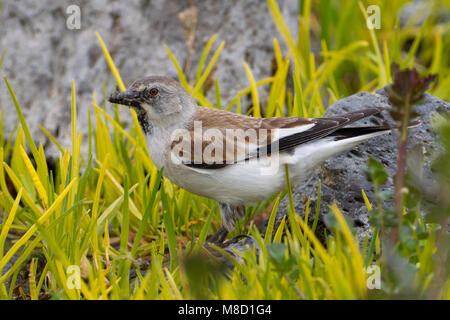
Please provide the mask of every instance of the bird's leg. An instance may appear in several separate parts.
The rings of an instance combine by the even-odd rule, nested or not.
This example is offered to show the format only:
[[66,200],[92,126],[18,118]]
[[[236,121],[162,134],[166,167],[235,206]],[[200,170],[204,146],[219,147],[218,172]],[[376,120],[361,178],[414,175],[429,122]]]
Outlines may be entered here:
[[207,242],[210,243],[216,243],[221,244],[225,239],[228,233],[234,229],[237,220],[243,218],[245,215],[245,206],[241,205],[242,206],[234,206],[225,203],[219,202],[219,207],[222,221],[222,225],[219,229]]

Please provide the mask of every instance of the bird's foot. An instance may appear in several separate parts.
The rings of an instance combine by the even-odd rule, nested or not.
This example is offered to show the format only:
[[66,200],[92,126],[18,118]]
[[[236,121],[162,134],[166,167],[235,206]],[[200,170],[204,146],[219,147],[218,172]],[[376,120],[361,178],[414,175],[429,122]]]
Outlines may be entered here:
[[207,240],[206,243],[209,244],[211,243],[220,246],[224,241],[228,233],[228,232],[223,226],[221,227],[220,227],[218,231]]

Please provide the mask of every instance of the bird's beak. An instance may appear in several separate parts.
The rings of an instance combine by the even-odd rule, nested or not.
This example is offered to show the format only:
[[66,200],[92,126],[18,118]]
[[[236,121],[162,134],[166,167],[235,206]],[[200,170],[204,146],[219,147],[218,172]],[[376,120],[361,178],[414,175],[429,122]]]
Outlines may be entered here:
[[124,105],[131,107],[139,107],[140,105],[140,98],[139,93],[137,93],[130,89],[125,90],[127,91],[121,92],[116,92],[112,94],[111,95],[108,100],[109,102]]

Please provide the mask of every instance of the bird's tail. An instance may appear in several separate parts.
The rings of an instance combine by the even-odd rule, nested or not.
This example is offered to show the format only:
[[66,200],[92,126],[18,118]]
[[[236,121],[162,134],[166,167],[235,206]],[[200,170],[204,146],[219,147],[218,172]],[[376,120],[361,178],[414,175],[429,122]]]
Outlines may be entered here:
[[[382,134],[387,133],[393,130],[390,126],[366,126],[364,127],[347,127],[341,128],[337,130],[330,135],[331,136],[335,137],[336,140],[348,139],[349,138],[368,135],[368,139],[375,136]],[[420,119],[409,123],[408,128],[418,127],[421,123]]]
[[[322,163],[329,158],[352,148],[363,142],[375,137],[391,132],[393,129],[388,126],[373,126],[371,127],[351,127],[341,128],[329,135],[323,138],[318,140],[314,143],[304,145],[297,150],[289,162],[294,168],[294,175],[302,176],[304,172],[308,172]],[[410,123],[409,127],[419,126],[420,121]]]

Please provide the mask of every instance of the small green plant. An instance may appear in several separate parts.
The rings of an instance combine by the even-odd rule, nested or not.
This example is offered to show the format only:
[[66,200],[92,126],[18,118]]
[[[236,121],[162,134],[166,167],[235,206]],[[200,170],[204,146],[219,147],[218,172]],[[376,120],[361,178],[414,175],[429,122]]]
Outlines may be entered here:
[[[416,69],[411,69],[399,70],[399,66],[394,63],[392,69],[394,76],[394,83],[387,88],[389,99],[393,107],[391,114],[393,118],[397,123],[397,128],[399,132],[397,166],[397,172],[395,176],[395,201],[394,206],[397,213],[398,220],[400,221],[403,214],[403,192],[405,185],[406,163],[407,143],[409,120],[413,117],[417,116],[413,109],[414,105],[423,99],[423,93],[427,90],[429,85],[436,77],[436,75],[429,75],[420,79]],[[400,232],[399,227],[393,228],[392,239],[394,243],[398,241]]]

